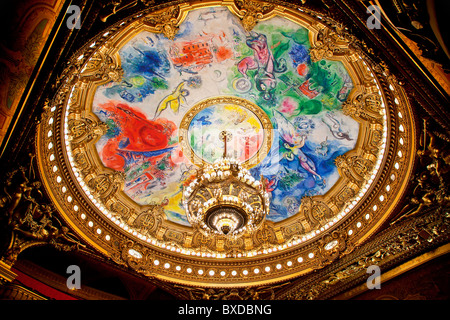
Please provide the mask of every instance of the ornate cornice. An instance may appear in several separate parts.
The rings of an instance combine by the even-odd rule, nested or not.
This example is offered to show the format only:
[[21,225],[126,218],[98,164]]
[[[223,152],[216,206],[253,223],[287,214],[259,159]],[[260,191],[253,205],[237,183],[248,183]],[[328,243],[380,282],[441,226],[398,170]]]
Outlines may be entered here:
[[357,249],[351,254],[339,260],[335,264],[324,269],[309,277],[301,277],[292,282],[289,286],[276,292],[277,299],[293,299],[298,300],[329,299],[350,288],[366,282],[368,277],[367,268],[372,265],[378,266],[383,273],[395,266],[416,256],[445,244],[449,241],[449,216],[447,212],[450,208],[434,208],[425,212],[416,219],[411,219],[400,224],[385,230],[363,246]]
[[19,254],[30,247],[49,245],[60,251],[85,250],[89,253],[89,249],[70,230],[65,224],[61,222],[54,207],[48,200],[45,192],[42,188],[42,184],[36,176],[35,157],[30,153],[29,157],[25,160],[19,168],[6,173],[3,182],[3,191],[0,198],[0,221],[2,230],[1,253],[1,262],[3,266],[12,267],[16,261]]

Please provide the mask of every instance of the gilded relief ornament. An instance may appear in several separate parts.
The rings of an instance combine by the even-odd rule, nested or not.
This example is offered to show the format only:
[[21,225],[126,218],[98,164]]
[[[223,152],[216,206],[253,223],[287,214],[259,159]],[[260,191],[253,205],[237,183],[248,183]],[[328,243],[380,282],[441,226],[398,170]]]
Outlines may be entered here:
[[96,195],[105,202],[112,196],[114,195],[116,191],[122,189],[124,182],[124,174],[121,172],[114,172],[107,174],[101,174],[96,176],[91,179],[86,179],[87,184]]
[[259,20],[263,19],[263,17],[272,11],[276,7],[271,4],[252,1],[235,0],[235,4],[238,8],[242,23],[245,30],[250,31],[254,28]]
[[[408,256],[410,251],[417,250],[425,245],[440,240],[446,242],[447,236],[449,229],[449,215],[443,215],[441,211],[432,210],[411,223],[405,222],[402,228],[392,229],[390,233],[383,235],[380,241],[377,245],[372,244],[369,248],[377,248],[361,254],[355,259],[349,260],[352,262],[339,266],[336,272],[328,273],[312,282],[305,285],[298,283],[287,290],[281,298],[300,300],[307,300],[324,299],[324,294],[341,285],[345,286],[346,281],[355,281],[355,279],[362,279],[361,282],[367,281],[367,268],[372,265],[376,265],[382,268],[384,264],[388,266],[393,259],[400,259],[403,255]],[[329,235],[327,240],[322,242],[331,241],[328,243],[335,243],[339,241],[337,235]],[[328,246],[325,244],[324,249]],[[337,241],[333,242],[333,238]]]
[[435,134],[429,127],[427,120],[423,119],[423,134],[421,140],[421,148],[417,152],[420,167],[417,173],[413,179],[414,187],[408,202],[391,223],[392,224],[397,223],[402,220],[419,214],[428,207],[437,207],[439,210],[445,208],[450,202],[449,184],[450,174],[449,166],[450,162],[450,153],[448,150],[449,140],[447,136],[439,133]]
[[140,213],[134,221],[133,225],[136,229],[140,230],[141,233],[145,235],[155,234],[165,217],[164,211],[162,207],[157,205],[152,205],[149,209]]
[[319,266],[322,267],[331,263],[339,257],[347,248],[346,242],[347,234],[344,232],[337,232],[336,231],[329,233],[325,234],[319,242],[318,248],[318,252]]
[[364,121],[368,121],[374,123],[382,123],[383,119],[381,104],[382,104],[381,98],[378,94],[374,93],[362,93],[355,96],[349,101],[344,102],[342,106],[343,113],[345,114]]
[[68,125],[70,133],[71,133],[70,140],[74,147],[74,148],[79,145],[84,145],[97,138],[103,135],[107,132],[108,128],[107,124],[103,123],[99,121],[88,118],[81,118],[79,119],[72,119],[68,121]]
[[109,81],[120,82],[123,76],[124,70],[118,65],[117,61],[103,50],[94,53],[84,66],[80,73],[80,79],[84,82],[100,81],[109,82]]
[[6,227],[4,239],[8,238],[7,244],[2,253],[0,259],[9,265],[14,264],[19,254],[24,250],[36,245],[50,245],[59,250],[66,251],[78,249],[87,247],[66,227],[62,224],[55,214],[55,210],[52,205],[46,203],[42,190],[42,185],[40,181],[32,181],[32,167],[34,157],[31,156],[31,162],[29,170],[23,167],[7,173],[3,189],[4,191],[0,198],[0,210],[1,214],[0,219]]
[[316,227],[324,224],[328,219],[332,217],[332,212],[326,203],[316,200],[309,196],[302,197],[299,213],[299,220],[303,227],[306,232],[308,232]]
[[374,165],[371,161],[360,156],[348,156],[342,155],[344,156],[339,156],[335,159],[335,163],[338,168],[342,172],[343,176],[347,177],[351,181],[356,184],[360,186],[369,178],[369,174]]
[[260,248],[267,249],[272,244],[276,243],[276,236],[274,231],[271,227],[266,224],[261,228],[261,229],[257,231],[253,238],[254,238],[255,243],[262,247]]
[[179,20],[180,10],[179,6],[173,6],[157,14],[151,15],[146,17],[143,21],[144,24],[150,27],[157,33],[163,33],[169,40],[173,40],[178,32],[178,26]]
[[349,51],[348,47],[350,42],[345,35],[342,28],[334,30],[330,28],[326,27],[319,30],[316,41],[310,49],[310,54],[312,62],[317,62],[323,59],[327,59],[331,58],[336,55],[341,55]]
[[[284,287],[290,283],[288,282],[276,285],[264,286],[251,287],[240,289],[233,288],[231,289],[195,288],[176,285],[174,286],[183,292],[180,294],[187,299],[194,300],[264,300],[273,300],[277,297],[275,294],[276,290]],[[188,295],[185,293],[188,292]]]
[[152,260],[148,252],[142,245],[130,240],[128,240],[117,244],[118,251],[120,252],[112,257],[115,262],[124,265],[133,269],[137,272],[146,276],[150,279],[154,277],[153,274]]

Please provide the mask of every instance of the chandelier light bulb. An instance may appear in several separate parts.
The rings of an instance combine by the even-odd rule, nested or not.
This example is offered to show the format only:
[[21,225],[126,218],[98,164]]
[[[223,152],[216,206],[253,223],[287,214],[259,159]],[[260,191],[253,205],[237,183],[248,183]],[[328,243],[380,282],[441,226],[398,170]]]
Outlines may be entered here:
[[[192,226],[207,236],[239,237],[248,232],[255,232],[262,225],[269,210],[269,197],[261,182],[257,180],[235,159],[227,157],[224,151],[223,157],[218,159],[211,165],[205,165],[197,173],[197,177],[183,191],[183,202],[188,220]],[[226,151],[226,137],[230,137],[230,133],[222,132],[221,136],[224,140]]]

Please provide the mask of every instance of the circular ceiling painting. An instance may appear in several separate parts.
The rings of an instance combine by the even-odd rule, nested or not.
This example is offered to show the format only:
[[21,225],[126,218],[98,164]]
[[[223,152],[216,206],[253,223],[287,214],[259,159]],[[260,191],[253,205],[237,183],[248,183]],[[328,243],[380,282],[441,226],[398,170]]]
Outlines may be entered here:
[[[192,163],[198,162],[200,166],[203,162],[212,163],[221,157],[225,152],[227,157],[231,157],[248,166],[258,162],[266,156],[266,153],[260,154],[270,148],[271,136],[270,120],[264,112],[255,105],[247,101],[233,97],[223,97],[219,99],[210,99],[200,104],[201,110],[191,119],[187,116],[182,123],[182,128],[188,135],[184,139],[188,142],[185,151],[194,153],[190,159]],[[219,151],[225,147],[221,135],[225,130],[228,135],[227,150],[223,152]],[[184,122],[189,126],[186,130],[183,127]],[[214,104],[210,106],[208,102],[212,102]],[[252,108],[259,116],[252,112]],[[264,121],[260,120],[260,117],[264,117]],[[194,112],[198,108],[193,108]],[[266,125],[265,129],[262,122]]]
[[[68,224],[86,241],[105,255],[144,274],[182,283],[210,286],[237,286],[270,282],[288,278],[320,267],[347,253],[376,230],[392,209],[407,180],[414,147],[412,124],[406,100],[401,89],[382,67],[372,64],[357,40],[338,25],[312,12],[269,4],[254,7],[252,11],[240,2],[227,2],[220,6],[206,1],[196,6],[179,5],[135,15],[110,28],[87,44],[73,60],[64,82],[45,114],[38,134],[40,167],[48,190]],[[256,232],[235,238],[216,236],[207,237],[190,226],[182,201],[183,190],[205,164],[212,164],[223,156],[238,160],[249,172],[254,180],[260,180],[270,199],[269,212],[263,225]],[[221,135],[225,132],[229,135],[226,145]]]

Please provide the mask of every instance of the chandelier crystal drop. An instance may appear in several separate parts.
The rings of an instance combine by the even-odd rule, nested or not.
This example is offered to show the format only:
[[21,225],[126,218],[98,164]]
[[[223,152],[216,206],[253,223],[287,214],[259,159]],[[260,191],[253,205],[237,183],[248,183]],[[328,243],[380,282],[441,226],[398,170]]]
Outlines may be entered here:
[[187,218],[191,225],[208,237],[213,235],[237,238],[247,233],[253,233],[262,225],[269,210],[269,196],[265,189],[262,175],[261,181],[254,179],[248,170],[236,159],[226,157],[226,143],[230,138],[230,134],[222,131],[221,136],[225,146],[224,156],[218,159],[212,164],[203,165],[197,172],[196,178],[183,189],[183,205],[186,211]]

